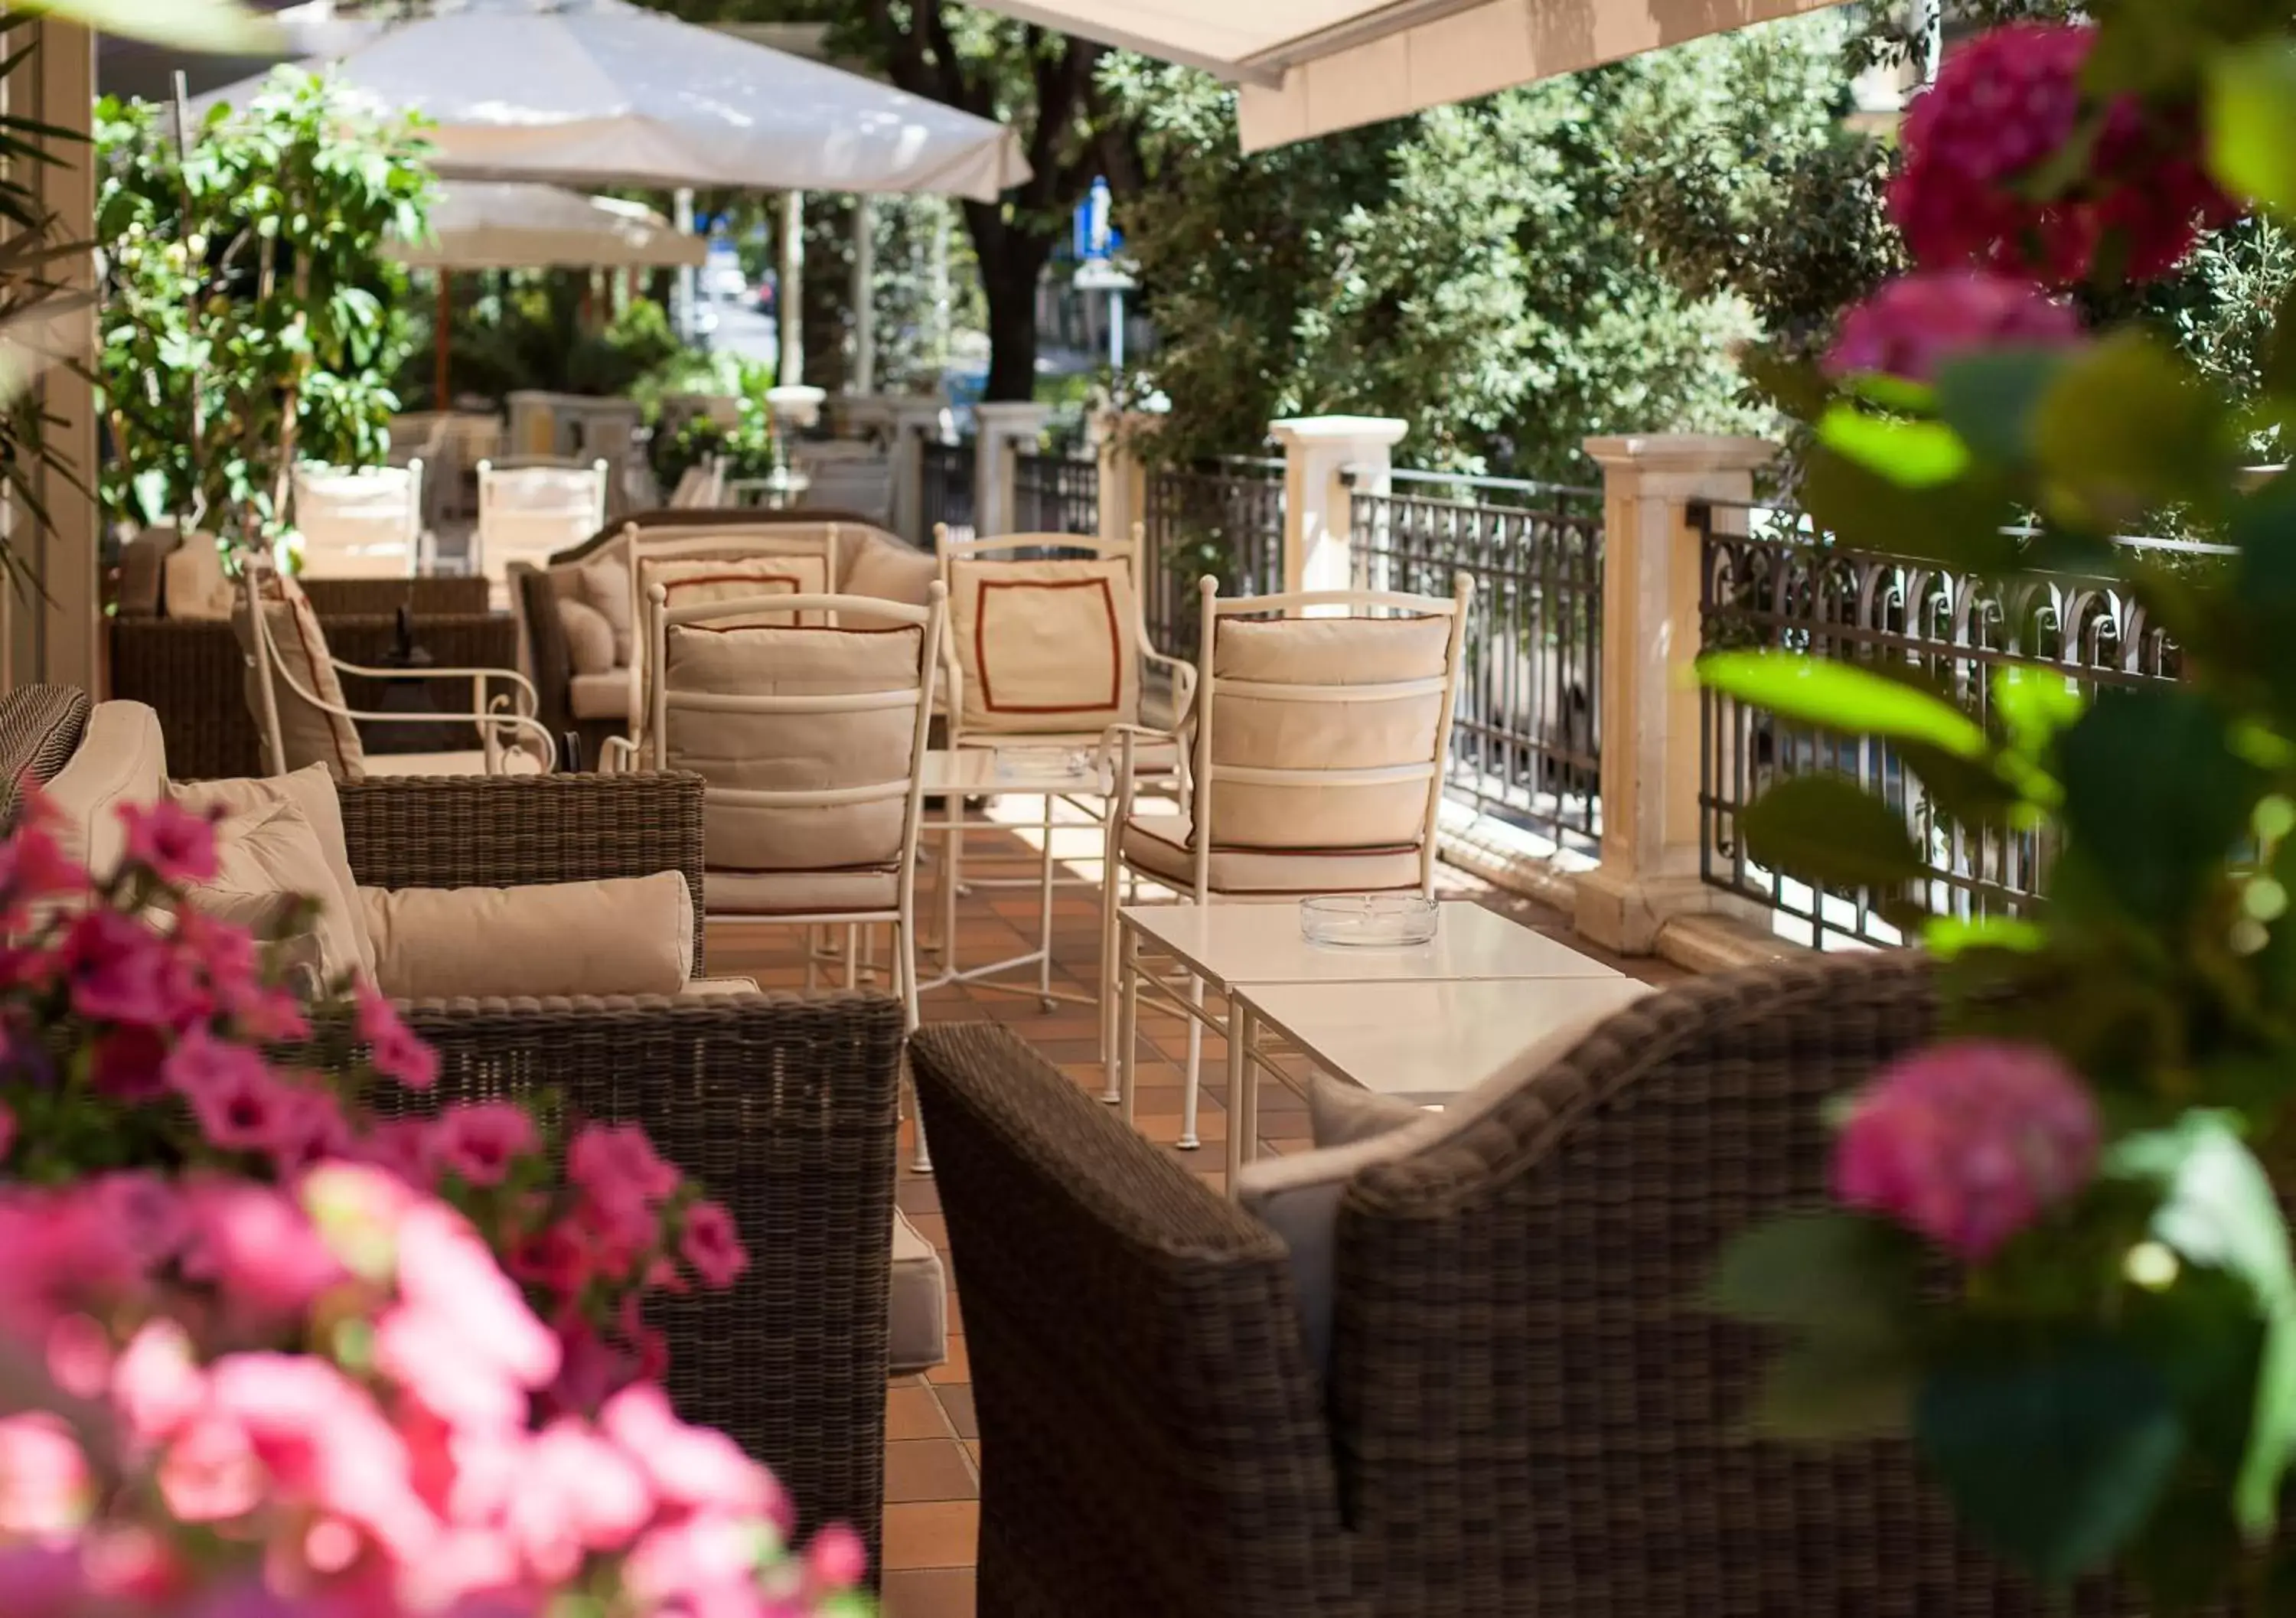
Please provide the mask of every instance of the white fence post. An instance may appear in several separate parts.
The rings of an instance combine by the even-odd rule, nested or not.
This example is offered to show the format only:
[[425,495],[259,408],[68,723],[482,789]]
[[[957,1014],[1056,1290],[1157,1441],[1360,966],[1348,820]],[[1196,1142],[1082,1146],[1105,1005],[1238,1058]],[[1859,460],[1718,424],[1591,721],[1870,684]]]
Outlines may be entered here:
[[1284,451],[1286,498],[1283,558],[1285,592],[1341,590],[1351,587],[1352,497],[1341,474],[1352,468],[1357,472],[1357,487],[1368,492],[1385,493],[1392,450],[1406,432],[1407,423],[1400,419],[1351,416],[1324,416],[1277,421],[1269,429]]
[[[1139,454],[1139,437],[1153,429],[1161,417],[1151,413],[1107,409],[1095,412],[1089,421],[1089,439],[1097,466],[1098,538],[1104,543],[1130,544],[1136,526],[1144,522],[1147,516],[1146,467]],[[1143,558],[1144,567],[1153,560]]]
[[977,537],[983,539],[1013,533],[1016,511],[1013,481],[1013,457],[1021,447],[1034,447],[1053,414],[1049,406],[1022,400],[978,404],[973,409],[978,427],[974,526]]
[[1604,948],[1632,956],[1653,953],[1660,929],[1677,916],[1749,908],[1701,880],[1701,701],[1691,673],[1701,647],[1701,543],[1685,508],[1699,499],[1744,505],[1753,499],[1753,473],[1774,458],[1776,448],[1764,439],[1710,435],[1675,434],[1588,439],[1585,445],[1604,476],[1604,545],[1602,659],[1601,865],[1576,883],[1576,930]]

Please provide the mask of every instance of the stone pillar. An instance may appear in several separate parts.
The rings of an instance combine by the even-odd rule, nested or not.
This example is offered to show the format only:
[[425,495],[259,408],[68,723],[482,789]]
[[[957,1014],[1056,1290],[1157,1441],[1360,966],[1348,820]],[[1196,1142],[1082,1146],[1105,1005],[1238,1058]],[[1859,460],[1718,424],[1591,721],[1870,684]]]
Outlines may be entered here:
[[876,216],[874,198],[865,193],[855,197],[852,224],[852,261],[850,295],[853,307],[854,355],[848,380],[849,390],[856,394],[869,395],[874,389],[877,353],[873,299]]
[[1324,416],[1275,422],[1269,429],[1284,450],[1286,501],[1284,543],[1284,588],[1286,592],[1344,590],[1353,584],[1350,548],[1352,494],[1341,475],[1353,468],[1362,487],[1384,493],[1392,448],[1404,436],[1407,424],[1399,419],[1350,416]]
[[800,386],[804,381],[803,299],[805,254],[803,193],[792,190],[783,194],[779,232],[776,305],[779,319],[779,354],[775,382],[782,387]]
[[[1128,544],[1147,516],[1146,468],[1138,452],[1140,436],[1153,430],[1160,417],[1154,413],[1102,409],[1090,417],[1089,433],[1097,464],[1098,484],[1099,538],[1105,544]],[[1152,559],[1143,557],[1144,568]]]
[[922,530],[922,446],[939,439],[946,407],[938,397],[927,395],[845,395],[832,400],[832,407],[849,431],[859,436],[880,436],[887,446],[892,472],[892,497],[890,526],[893,531],[926,548],[931,548],[931,536]]
[[983,402],[973,408],[978,428],[974,525],[977,538],[1001,538],[1014,531],[1013,456],[1021,447],[1034,447],[1050,419],[1051,407],[1030,401]]
[[1603,471],[1605,498],[1601,703],[1602,864],[1577,883],[1576,929],[1603,948],[1633,956],[1655,952],[1660,930],[1675,916],[1741,908],[1728,895],[1702,883],[1700,873],[1701,710],[1691,669],[1701,649],[1701,543],[1687,519],[1686,505],[1700,499],[1743,506],[1753,499],[1753,473],[1775,458],[1775,446],[1751,438],[1685,434],[1589,438],[1585,448]]

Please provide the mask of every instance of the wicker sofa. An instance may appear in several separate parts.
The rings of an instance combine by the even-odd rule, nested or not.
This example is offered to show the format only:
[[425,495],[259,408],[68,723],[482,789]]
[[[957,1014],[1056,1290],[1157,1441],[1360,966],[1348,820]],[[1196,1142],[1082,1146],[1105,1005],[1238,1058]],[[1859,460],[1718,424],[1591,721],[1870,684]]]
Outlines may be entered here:
[[[228,621],[122,613],[109,627],[109,688],[113,697],[146,703],[160,714],[173,772],[181,780],[254,776],[262,770],[258,727],[248,706],[244,687],[245,657]],[[478,579],[423,578],[405,579],[307,579],[302,582],[322,619],[331,652],[342,661],[366,666],[384,665],[398,645],[398,611],[408,608],[414,639],[439,668],[517,668],[519,653],[517,625],[509,613],[488,612],[487,581]],[[430,689],[430,701],[442,711],[459,711],[469,704],[468,681],[440,681]],[[370,751],[424,750],[406,727],[380,727],[366,742]],[[348,677],[354,706],[365,706],[382,694]]]
[[1308,1362],[1286,1250],[1268,1228],[1205,1187],[998,1027],[937,1027],[915,1037],[913,1057],[964,1303],[983,1455],[978,1608],[985,1618],[1062,1618],[1086,1613],[1189,1614],[1189,1618],[1468,1618],[1512,1614],[1549,1618],[2006,1618],[2050,1610],[1961,1540],[1901,1444],[1805,1450],[1751,1441],[1742,1425],[1765,1343],[1697,1302],[1719,1244],[1762,1214],[1823,1203],[1828,1142],[1819,1106],[1932,1027],[1933,989],[1923,961],[1889,956],[1800,963],[1664,991],[1614,1015],[1449,1144],[1359,1172],[1343,1189],[1336,1223],[1335,1336],[1327,1375]]

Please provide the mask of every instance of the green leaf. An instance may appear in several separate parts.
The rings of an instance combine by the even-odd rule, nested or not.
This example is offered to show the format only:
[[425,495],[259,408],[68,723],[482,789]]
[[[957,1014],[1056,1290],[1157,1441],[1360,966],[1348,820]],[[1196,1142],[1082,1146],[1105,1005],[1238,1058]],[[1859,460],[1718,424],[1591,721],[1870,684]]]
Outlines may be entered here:
[[2233,193],[2246,196],[2284,218],[2296,211],[2296,43],[2275,34],[2219,54],[2207,67],[2204,117],[2208,161],[2214,177]]
[[1952,961],[1972,950],[1991,949],[2029,954],[2040,950],[2046,940],[2046,931],[2037,923],[2020,917],[1997,915],[1973,917],[1938,916],[1929,922],[1923,931],[1923,943],[1931,954],[1943,961]]
[[2246,830],[2252,804],[2264,785],[2264,773],[2233,751],[2225,718],[2206,698],[2185,687],[2107,690],[2055,743],[2055,765],[2065,793],[2060,814],[2074,849],[2095,871],[2108,877],[2110,894],[2128,915],[2150,924],[2172,925],[2186,916]]
[[1952,483],[1968,468],[1969,452],[1953,429],[1940,423],[1901,420],[1874,415],[1849,405],[1836,405],[1827,410],[1816,427],[1820,441],[1845,457],[1906,489],[1931,489]]
[[1960,759],[1982,759],[1988,751],[1984,730],[1972,719],[1940,698],[1855,664],[1770,651],[1717,653],[1700,659],[1696,668],[1704,686],[1791,719],[1853,735],[1871,735],[1924,742]]
[[2284,1305],[2274,1311],[2268,1323],[2262,1363],[2259,1368],[2252,1426],[2234,1491],[2234,1512],[2243,1532],[2253,1543],[2268,1538],[2279,1522],[2281,1487],[2296,1456],[2296,1310]]
[[2008,666],[1997,670],[1992,686],[1993,707],[2002,718],[2011,745],[2034,758],[2042,756],[2057,735],[2077,722],[2087,705],[2087,697],[2066,674],[2052,668]]
[[1753,1425],[1765,1435],[1791,1441],[1849,1441],[1900,1435],[1908,1426],[1916,1384],[1916,1367],[1900,1344],[1837,1337],[1816,1337],[1789,1347],[1767,1367],[1752,1412]]
[[2218,492],[2234,459],[2234,439],[2224,410],[2182,358],[2141,331],[2125,330],[2096,341],[2060,365],[2030,415],[2032,457],[2047,476],[2043,490],[2050,510],[2076,523],[2134,522],[2181,499]]
[[22,9],[76,21],[103,33],[155,41],[200,52],[258,55],[283,53],[288,47],[288,36],[275,20],[250,12],[231,0],[30,0]]
[[1883,1341],[1897,1335],[1915,1294],[1914,1249],[1903,1233],[1862,1216],[1832,1212],[1792,1215],[1769,1220],[1741,1234],[1726,1248],[1709,1288],[1708,1303],[1717,1312],[1751,1324],[1800,1327],[1814,1335]]
[[1984,478],[1968,477],[1934,488],[1907,489],[1853,459],[1819,445],[1807,456],[1801,489],[1804,508],[1817,525],[1848,546],[1981,572],[2006,571],[2017,562],[2018,544],[2002,530],[2016,512],[2005,488]]
[[1967,829],[2002,825],[2021,801],[2020,795],[1987,760],[1964,757],[1929,743],[1898,739],[1892,744],[1901,764],[1919,779],[1931,807]]
[[1972,451],[1988,459],[2013,465],[2027,458],[2031,416],[2066,359],[2062,349],[2010,347],[1974,353],[1948,362],[1936,382],[1940,415]]
[[1771,788],[1744,811],[1740,822],[1751,855],[1763,865],[1803,878],[1821,887],[1886,889],[1900,886],[1920,875],[1923,864],[1900,813],[1841,776],[1814,775],[1788,779]]
[[1965,1522],[1996,1551],[2046,1584],[2062,1585],[2103,1565],[2144,1523],[2185,1446],[2182,1424],[2163,1378],[2141,1359],[2112,1343],[2094,1340],[2058,1345],[2042,1358],[1949,1365],[1931,1374],[1915,1398],[1916,1448],[1947,1488]]

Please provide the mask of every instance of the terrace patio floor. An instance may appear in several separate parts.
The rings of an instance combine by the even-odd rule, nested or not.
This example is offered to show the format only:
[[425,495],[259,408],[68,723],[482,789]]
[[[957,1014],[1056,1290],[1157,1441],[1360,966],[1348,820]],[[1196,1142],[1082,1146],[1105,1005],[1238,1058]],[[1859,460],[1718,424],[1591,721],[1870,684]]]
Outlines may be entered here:
[[[894,1378],[888,1389],[883,1596],[885,1618],[970,1618],[974,1612],[973,1579],[980,1457],[960,1302],[961,1281],[952,1266],[949,1358],[929,1374]],[[1143,1004],[1136,1120],[1144,1135],[1216,1189],[1223,1187],[1226,1117],[1221,1041],[1206,1035],[1198,1150],[1179,1152],[1185,1021]],[[1013,1027],[1078,1084],[1100,1093],[1096,1011],[1087,1004],[1041,1010],[1037,997],[953,985],[925,993],[921,1009],[927,1023],[996,1021]],[[1033,947],[1039,900],[1033,888],[977,889],[959,903],[959,944],[964,964],[1003,958]],[[713,972],[750,975],[768,989],[798,990],[805,985],[800,939],[794,929],[726,924],[710,929],[708,957]],[[1058,892],[1054,911],[1054,986],[1070,993],[1095,993],[1099,953],[1097,888],[1066,888]],[[1651,982],[1672,981],[1685,974],[1661,961],[1608,957],[1571,935],[1567,917],[1445,866],[1438,882],[1446,897],[1473,899]],[[1032,876],[1037,866],[1034,829],[1004,830],[968,836],[967,877]],[[1261,1089],[1262,1151],[1274,1154],[1307,1148],[1305,1101],[1289,1088],[1269,1084]],[[947,1236],[933,1180],[907,1169],[908,1131],[905,1126],[898,1202],[911,1221],[947,1256]],[[1056,833],[1055,849],[1065,862],[1098,848],[1098,832],[1078,825]],[[933,870],[920,872],[919,908],[926,909]],[[1034,809],[1034,801],[1013,800],[1013,809]],[[1097,875],[1090,864],[1065,873]]]

